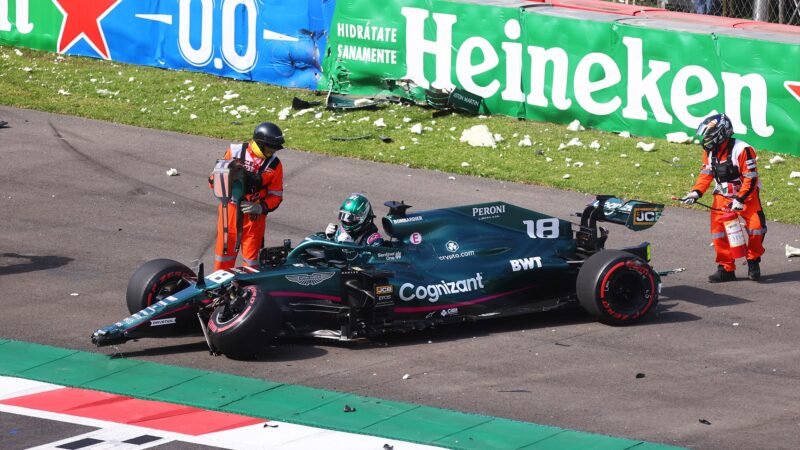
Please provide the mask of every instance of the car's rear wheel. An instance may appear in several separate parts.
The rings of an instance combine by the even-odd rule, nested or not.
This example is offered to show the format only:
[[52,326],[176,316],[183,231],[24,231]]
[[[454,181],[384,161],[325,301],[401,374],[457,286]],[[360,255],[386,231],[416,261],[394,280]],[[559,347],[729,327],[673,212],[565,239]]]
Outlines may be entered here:
[[126,293],[126,301],[129,312],[133,314],[191,285],[184,278],[196,276],[189,268],[178,262],[167,259],[156,259],[147,262],[138,268],[129,280]]
[[591,256],[582,266],[577,277],[576,291],[581,306],[601,322],[614,325],[624,325],[639,322],[655,309],[658,302],[657,276],[646,261],[630,253],[616,250],[605,250]]
[[280,307],[273,299],[256,286],[244,286],[236,298],[216,308],[211,315],[208,324],[209,338],[213,347],[231,359],[251,359],[260,355],[266,346],[278,333],[282,324],[282,317]]

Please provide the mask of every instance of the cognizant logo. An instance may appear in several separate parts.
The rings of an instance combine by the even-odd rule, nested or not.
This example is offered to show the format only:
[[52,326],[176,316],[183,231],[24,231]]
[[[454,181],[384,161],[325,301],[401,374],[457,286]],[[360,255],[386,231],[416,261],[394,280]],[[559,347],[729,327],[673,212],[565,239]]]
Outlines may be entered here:
[[461,293],[466,293],[478,290],[484,288],[482,273],[476,273],[475,277],[452,282],[443,280],[439,283],[425,286],[416,286],[411,283],[406,283],[401,286],[399,292],[400,299],[404,301],[421,300],[427,300],[430,302],[437,302],[440,296]]

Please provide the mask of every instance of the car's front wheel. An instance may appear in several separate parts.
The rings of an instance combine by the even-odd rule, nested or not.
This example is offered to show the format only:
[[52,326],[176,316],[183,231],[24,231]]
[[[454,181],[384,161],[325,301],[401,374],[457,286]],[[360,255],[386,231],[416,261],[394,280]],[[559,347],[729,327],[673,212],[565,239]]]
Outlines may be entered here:
[[604,250],[589,257],[579,271],[576,289],[579,302],[584,309],[603,323],[618,325],[632,324],[641,320],[657,308],[658,298],[657,276],[647,262],[633,254],[617,250]]
[[180,263],[169,259],[156,259],[147,262],[138,268],[130,278],[126,292],[126,301],[129,312],[133,314],[191,285],[185,278],[195,276],[191,269]]
[[250,285],[242,288],[235,298],[216,308],[212,313],[208,323],[209,337],[212,347],[232,359],[251,359],[258,356],[266,346],[278,333],[282,324],[282,319],[280,307],[273,299],[256,286]]

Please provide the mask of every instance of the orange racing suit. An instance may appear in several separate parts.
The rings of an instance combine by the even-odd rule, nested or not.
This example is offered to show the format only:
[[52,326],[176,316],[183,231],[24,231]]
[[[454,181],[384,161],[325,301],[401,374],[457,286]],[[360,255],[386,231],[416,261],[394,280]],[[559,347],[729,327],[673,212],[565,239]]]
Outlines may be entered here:
[[[253,153],[248,144],[231,144],[222,159],[239,159],[252,179],[261,181],[255,186],[248,186],[248,191],[242,200],[261,204],[263,212],[259,215],[249,214],[244,214],[242,227],[241,248],[244,265],[253,267],[258,265],[258,254],[264,243],[264,237],[266,225],[266,215],[279,207],[283,197],[283,171],[281,162],[274,154],[266,159],[260,158]],[[236,221],[237,212],[235,207],[227,207],[227,222],[228,226],[227,249],[224,248],[225,237],[223,221],[223,208],[221,203],[218,207],[218,231],[215,249],[214,270],[234,268],[237,254],[234,250],[237,236]]]
[[743,141],[731,137],[721,145],[717,151],[712,154],[704,150],[703,166],[695,184],[692,189],[702,196],[710,186],[711,182],[715,181],[714,195],[711,214],[711,233],[716,255],[716,262],[729,272],[735,270],[735,262],[730,252],[730,247],[721,217],[726,214],[725,210],[735,198],[744,204],[743,210],[736,213],[744,219],[748,238],[748,247],[746,259],[758,261],[764,252],[763,240],[767,230],[766,221],[759,197],[760,185],[756,163],[757,157],[754,149]]

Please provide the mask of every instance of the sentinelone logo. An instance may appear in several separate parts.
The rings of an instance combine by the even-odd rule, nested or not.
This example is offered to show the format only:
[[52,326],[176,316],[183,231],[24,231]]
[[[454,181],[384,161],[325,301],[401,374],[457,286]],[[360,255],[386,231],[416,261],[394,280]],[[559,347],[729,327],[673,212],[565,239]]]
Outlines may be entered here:
[[[511,102],[524,102],[544,109],[552,102],[557,109],[566,110],[572,107],[572,100],[567,97],[567,82],[572,76],[573,96],[581,109],[593,115],[603,116],[613,114],[622,107],[622,118],[645,121],[653,117],[660,123],[672,124],[675,118],[686,127],[694,128],[707,116],[718,112],[710,109],[698,117],[690,113],[689,108],[719,97],[720,90],[714,74],[704,67],[693,65],[681,66],[673,76],[671,62],[653,59],[646,62],[650,72],[644,74],[643,40],[625,35],[621,42],[627,49],[626,80],[613,57],[603,53],[595,52],[587,54],[578,61],[574,73],[570,74],[569,56],[564,49],[557,47],[547,48],[515,42],[522,36],[520,21],[513,19],[504,23],[504,35],[511,41],[499,43],[505,62],[505,81],[496,80],[480,85],[475,82],[475,77],[495,69],[501,61],[495,44],[480,35],[469,36],[457,49],[453,45],[453,28],[459,18],[454,14],[432,13],[436,33],[435,40],[425,40],[425,30],[434,28],[432,24],[426,22],[431,14],[427,9],[404,7],[400,11],[406,19],[406,47],[407,77],[423,88],[451,89],[455,87],[451,73],[453,53],[455,48],[456,79],[468,92],[490,99],[502,88],[501,99]],[[742,120],[742,91],[748,90],[752,130],[759,136],[770,137],[775,129],[766,122],[768,93],[765,78],[757,73],[742,74],[730,72],[720,72],[726,114],[732,119],[735,133],[748,134],[748,127]],[[627,92],[624,101],[619,95],[604,101],[597,101],[593,95],[621,84]],[[523,50],[526,50],[531,78],[527,95],[522,90]],[[435,61],[435,78],[432,83],[425,77],[425,59]],[[662,93],[658,83],[672,75],[669,92]],[[672,114],[664,107],[665,94],[670,99]],[[592,79],[598,68],[603,72],[603,79]],[[546,77],[547,65],[552,65],[552,80]],[[700,85],[700,92],[690,92],[689,85]],[[650,113],[644,106],[644,98],[650,106]],[[473,65],[472,60],[482,61]]]
[[426,286],[416,286],[411,283],[405,283],[400,288],[399,295],[401,300],[405,301],[409,301],[417,299],[422,300],[427,300],[430,302],[437,302],[440,296],[461,293],[467,293],[484,288],[482,274],[477,272],[475,277],[451,282],[442,280],[440,283]]

